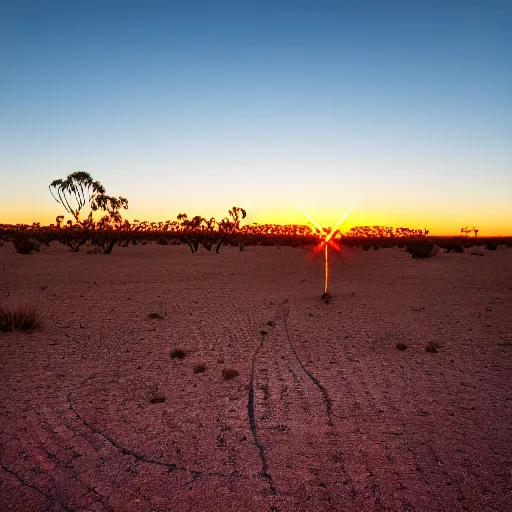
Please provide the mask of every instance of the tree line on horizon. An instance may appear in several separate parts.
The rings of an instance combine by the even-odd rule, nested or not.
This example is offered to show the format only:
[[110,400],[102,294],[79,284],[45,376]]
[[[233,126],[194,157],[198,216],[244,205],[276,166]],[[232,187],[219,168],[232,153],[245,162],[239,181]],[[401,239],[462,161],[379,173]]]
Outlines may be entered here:
[[[252,224],[241,226],[248,213],[242,207],[233,206],[222,220],[218,221],[213,217],[207,219],[200,216],[188,217],[187,213],[179,213],[175,221],[152,222],[124,219],[121,212],[128,209],[129,203],[126,197],[108,195],[103,185],[86,172],[78,171],[67,175],[64,179],[56,179],[50,183],[49,189],[52,196],[72,218],[64,223],[65,215],[57,215],[55,224],[42,227],[39,223],[10,225],[0,224],[0,240],[13,242],[18,252],[29,253],[38,250],[41,244],[47,245],[55,240],[67,246],[74,252],[78,252],[82,246],[87,246],[89,252],[111,253],[115,245],[124,246],[131,244],[154,242],[161,244],[186,244],[194,254],[202,247],[209,251],[213,249],[218,253],[223,245],[237,246],[241,250],[250,245],[265,245],[301,247],[316,245],[321,234],[307,225]],[[406,241],[425,239],[430,234],[428,229],[419,230],[402,227],[396,228],[384,226],[354,226],[346,233],[336,232],[335,239],[346,245],[380,248],[396,245],[404,246]],[[461,231],[465,236],[466,246],[469,233],[474,232],[476,238],[478,229],[465,227]],[[94,214],[100,218],[94,221]]]

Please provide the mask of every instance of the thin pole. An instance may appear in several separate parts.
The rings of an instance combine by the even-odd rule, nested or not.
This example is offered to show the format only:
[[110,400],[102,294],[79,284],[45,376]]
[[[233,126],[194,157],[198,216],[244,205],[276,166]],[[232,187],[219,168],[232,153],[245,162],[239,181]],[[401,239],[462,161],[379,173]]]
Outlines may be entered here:
[[324,251],[325,275],[324,284],[324,295],[327,295],[328,291],[329,268],[328,251],[328,245],[326,242],[325,246]]

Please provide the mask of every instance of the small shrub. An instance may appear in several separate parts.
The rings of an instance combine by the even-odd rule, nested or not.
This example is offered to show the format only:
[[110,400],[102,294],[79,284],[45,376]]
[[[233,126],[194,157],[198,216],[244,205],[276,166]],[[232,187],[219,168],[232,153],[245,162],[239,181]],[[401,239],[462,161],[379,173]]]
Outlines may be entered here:
[[238,376],[239,374],[240,373],[236,370],[232,369],[224,369],[222,372],[222,376],[224,380],[231,380]]
[[153,312],[148,315],[148,317],[151,319],[164,319],[166,315],[165,313]]
[[441,346],[438,342],[432,341],[428,343],[426,347],[426,351],[430,353],[437,353],[438,351],[438,350]]
[[149,401],[152,404],[163,403],[167,400],[166,399],[164,396],[160,395],[156,395],[152,397],[151,397]]
[[31,240],[23,239],[19,239],[14,241],[14,246],[17,252],[17,253],[27,255],[31,254],[34,252],[40,252],[40,244]]
[[0,307],[0,330],[6,331],[10,330],[14,332],[14,330],[27,330],[34,327],[41,314],[35,307],[27,305],[20,304],[7,307]]
[[92,246],[87,249],[87,254],[92,255],[102,254],[102,251],[100,247],[99,247]]
[[264,329],[263,328],[260,332],[260,333],[263,337],[267,335],[269,333]]
[[186,356],[186,352],[184,350],[180,349],[174,349],[170,354],[171,357],[173,358],[182,359]]
[[494,241],[488,241],[485,243],[485,247],[490,251],[496,251],[498,246],[498,243]]
[[203,364],[199,364],[194,367],[194,372],[195,374],[204,373],[206,370],[206,366]]
[[273,327],[275,326],[275,322],[271,320],[272,321],[268,321],[267,323],[267,326],[272,327]]
[[400,342],[395,345],[395,346],[397,350],[403,351],[407,349],[407,345],[401,342]]
[[407,252],[411,254],[413,258],[421,259],[431,257],[435,255],[434,245],[431,241],[427,240],[416,240],[407,244]]
[[442,248],[448,253],[450,252],[463,253],[464,249],[461,243],[455,241],[447,240],[445,241],[441,241],[439,245]]

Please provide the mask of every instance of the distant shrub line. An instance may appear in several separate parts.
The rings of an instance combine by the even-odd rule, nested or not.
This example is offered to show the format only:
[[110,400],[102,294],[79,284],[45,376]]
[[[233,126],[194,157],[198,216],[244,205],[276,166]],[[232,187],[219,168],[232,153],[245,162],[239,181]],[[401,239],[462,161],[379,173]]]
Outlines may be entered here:
[[[107,195],[105,187],[86,172],[78,171],[68,174],[65,178],[52,181],[49,186],[51,195],[73,219],[64,223],[64,215],[56,216],[56,223],[48,226],[19,224],[14,225],[0,224],[0,246],[4,241],[13,243],[17,252],[24,255],[38,252],[41,246],[56,241],[69,247],[71,251],[78,252],[85,245],[90,253],[110,254],[115,246],[125,247],[131,244],[187,245],[193,254],[201,247],[218,252],[222,245],[235,246],[242,250],[247,246],[255,245],[272,246],[309,247],[318,245],[318,234],[308,225],[253,224],[242,226],[241,222],[246,218],[246,210],[235,205],[221,221],[195,216],[190,219],[186,213],[180,213],[175,221],[151,222],[135,220],[131,222],[122,218],[121,211],[128,209],[128,200],[124,197]],[[333,240],[342,245],[361,248],[366,251],[398,246],[407,250],[415,258],[426,258],[435,254],[438,246],[449,252],[463,252],[463,248],[485,243],[488,250],[496,250],[499,243],[512,247],[512,237],[477,238],[478,228],[462,228],[460,237],[429,237],[429,229],[396,228],[385,226],[355,226],[347,234],[335,233]],[[94,211],[103,215],[99,221],[92,220]],[[474,232],[474,237],[467,236]]]
[[[95,225],[83,228],[75,224],[70,224],[59,227],[54,225],[42,226],[38,223],[30,225],[19,224],[15,225],[0,224],[0,242],[12,242],[17,252],[21,254],[29,254],[39,251],[41,246],[47,246],[54,241],[68,246],[75,253],[83,246],[88,247],[90,253],[94,247],[98,252],[109,254],[115,246],[124,247],[132,245],[153,243],[163,245],[187,245],[194,254],[202,247],[210,251],[217,245],[232,246],[242,248],[250,246],[265,246],[312,247],[318,244],[318,238],[309,226],[293,225],[262,225],[252,224],[228,231],[210,228],[206,229],[200,224],[195,228],[187,228],[176,222],[156,223],[124,221],[122,225],[115,228]],[[428,257],[436,246],[448,252],[462,253],[465,248],[485,245],[488,250],[496,250],[499,244],[512,248],[512,237],[483,237],[479,238],[451,237],[396,236],[376,237],[354,236],[350,232],[334,237],[338,243],[347,247],[361,248],[365,250],[397,247],[404,248],[416,258]]]

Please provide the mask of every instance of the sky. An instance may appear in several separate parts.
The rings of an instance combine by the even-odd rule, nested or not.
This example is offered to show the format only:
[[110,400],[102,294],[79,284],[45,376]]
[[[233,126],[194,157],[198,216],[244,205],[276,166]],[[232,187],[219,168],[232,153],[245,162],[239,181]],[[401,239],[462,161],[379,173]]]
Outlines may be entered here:
[[343,226],[376,225],[430,229],[431,234],[458,234],[463,226],[478,226],[481,235],[512,235],[512,2],[495,0],[437,1],[301,1],[159,1],[31,1],[1,2],[0,8],[0,223],[49,223],[64,212],[48,191],[49,182],[75,171],[87,171],[105,186],[108,194],[126,196],[131,204],[125,218],[152,221],[174,219],[180,213],[221,219],[233,205],[247,209],[249,223],[307,223],[299,205],[330,226],[354,203],[355,207]]

